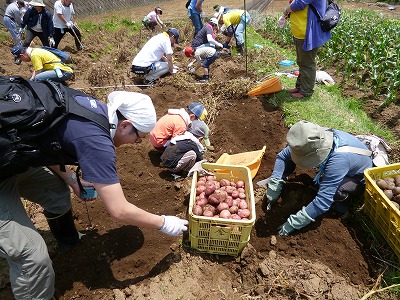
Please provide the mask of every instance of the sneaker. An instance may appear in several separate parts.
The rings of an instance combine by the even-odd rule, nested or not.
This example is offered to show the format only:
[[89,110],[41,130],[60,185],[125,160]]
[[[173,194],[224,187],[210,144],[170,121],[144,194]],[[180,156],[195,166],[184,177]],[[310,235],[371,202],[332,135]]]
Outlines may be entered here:
[[209,80],[209,75],[203,75],[202,80],[201,78],[200,82],[205,83]]
[[154,85],[157,81],[157,79],[150,80],[144,79],[143,82],[144,85]]
[[288,89],[286,90],[287,92],[292,94],[295,93],[299,93],[300,91],[300,89],[298,88],[291,88],[293,89]]
[[291,96],[295,98],[300,99],[304,98],[305,96],[299,92],[297,93],[292,93]]

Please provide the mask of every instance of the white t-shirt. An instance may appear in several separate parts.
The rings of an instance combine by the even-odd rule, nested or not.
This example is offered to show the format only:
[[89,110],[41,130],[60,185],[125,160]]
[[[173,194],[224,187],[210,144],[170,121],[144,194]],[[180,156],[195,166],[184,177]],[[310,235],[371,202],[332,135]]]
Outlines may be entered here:
[[147,16],[148,20],[155,22],[157,18],[157,15],[155,11],[151,11]]
[[135,57],[132,62],[132,65],[143,67],[147,67],[156,62],[160,61],[164,54],[169,55],[173,54],[171,43],[169,36],[165,33],[161,33],[156,35],[151,38],[147,42]]
[[63,6],[61,2],[61,0],[59,0],[55,2],[54,7],[53,21],[55,29],[56,28],[67,28],[66,24],[59,18],[58,14],[62,14],[66,20],[67,22],[71,21],[71,16],[75,14],[72,2],[69,7]]

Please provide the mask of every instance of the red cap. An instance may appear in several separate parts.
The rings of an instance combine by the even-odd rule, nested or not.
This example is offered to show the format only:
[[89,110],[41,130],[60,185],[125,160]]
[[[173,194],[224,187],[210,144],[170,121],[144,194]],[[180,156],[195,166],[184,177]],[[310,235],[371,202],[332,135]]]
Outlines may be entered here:
[[193,56],[192,55],[194,52],[194,50],[191,46],[187,46],[186,48],[185,46],[184,52],[187,57]]

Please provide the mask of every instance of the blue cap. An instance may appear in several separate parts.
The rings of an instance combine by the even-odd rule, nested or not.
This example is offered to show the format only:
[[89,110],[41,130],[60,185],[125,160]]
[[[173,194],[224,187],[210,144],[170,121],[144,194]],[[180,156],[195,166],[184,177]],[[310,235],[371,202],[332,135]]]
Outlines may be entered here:
[[173,35],[175,39],[175,43],[178,44],[179,44],[179,31],[175,28],[171,28],[167,30],[167,32],[169,35]]
[[207,111],[203,105],[197,102],[192,102],[188,107],[189,110],[200,120],[204,120],[207,114]]
[[24,51],[24,47],[20,44],[16,45],[11,49],[11,52],[16,58],[20,56]]

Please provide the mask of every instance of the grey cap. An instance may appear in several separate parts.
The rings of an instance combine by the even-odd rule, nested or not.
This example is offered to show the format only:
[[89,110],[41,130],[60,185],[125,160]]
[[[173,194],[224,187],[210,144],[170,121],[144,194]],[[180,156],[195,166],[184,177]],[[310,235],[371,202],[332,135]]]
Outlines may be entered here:
[[208,135],[209,135],[209,129],[205,122],[204,122],[200,120],[193,120],[188,130],[190,132],[195,136],[199,138],[200,137],[202,137],[206,146],[210,146],[210,143]]

